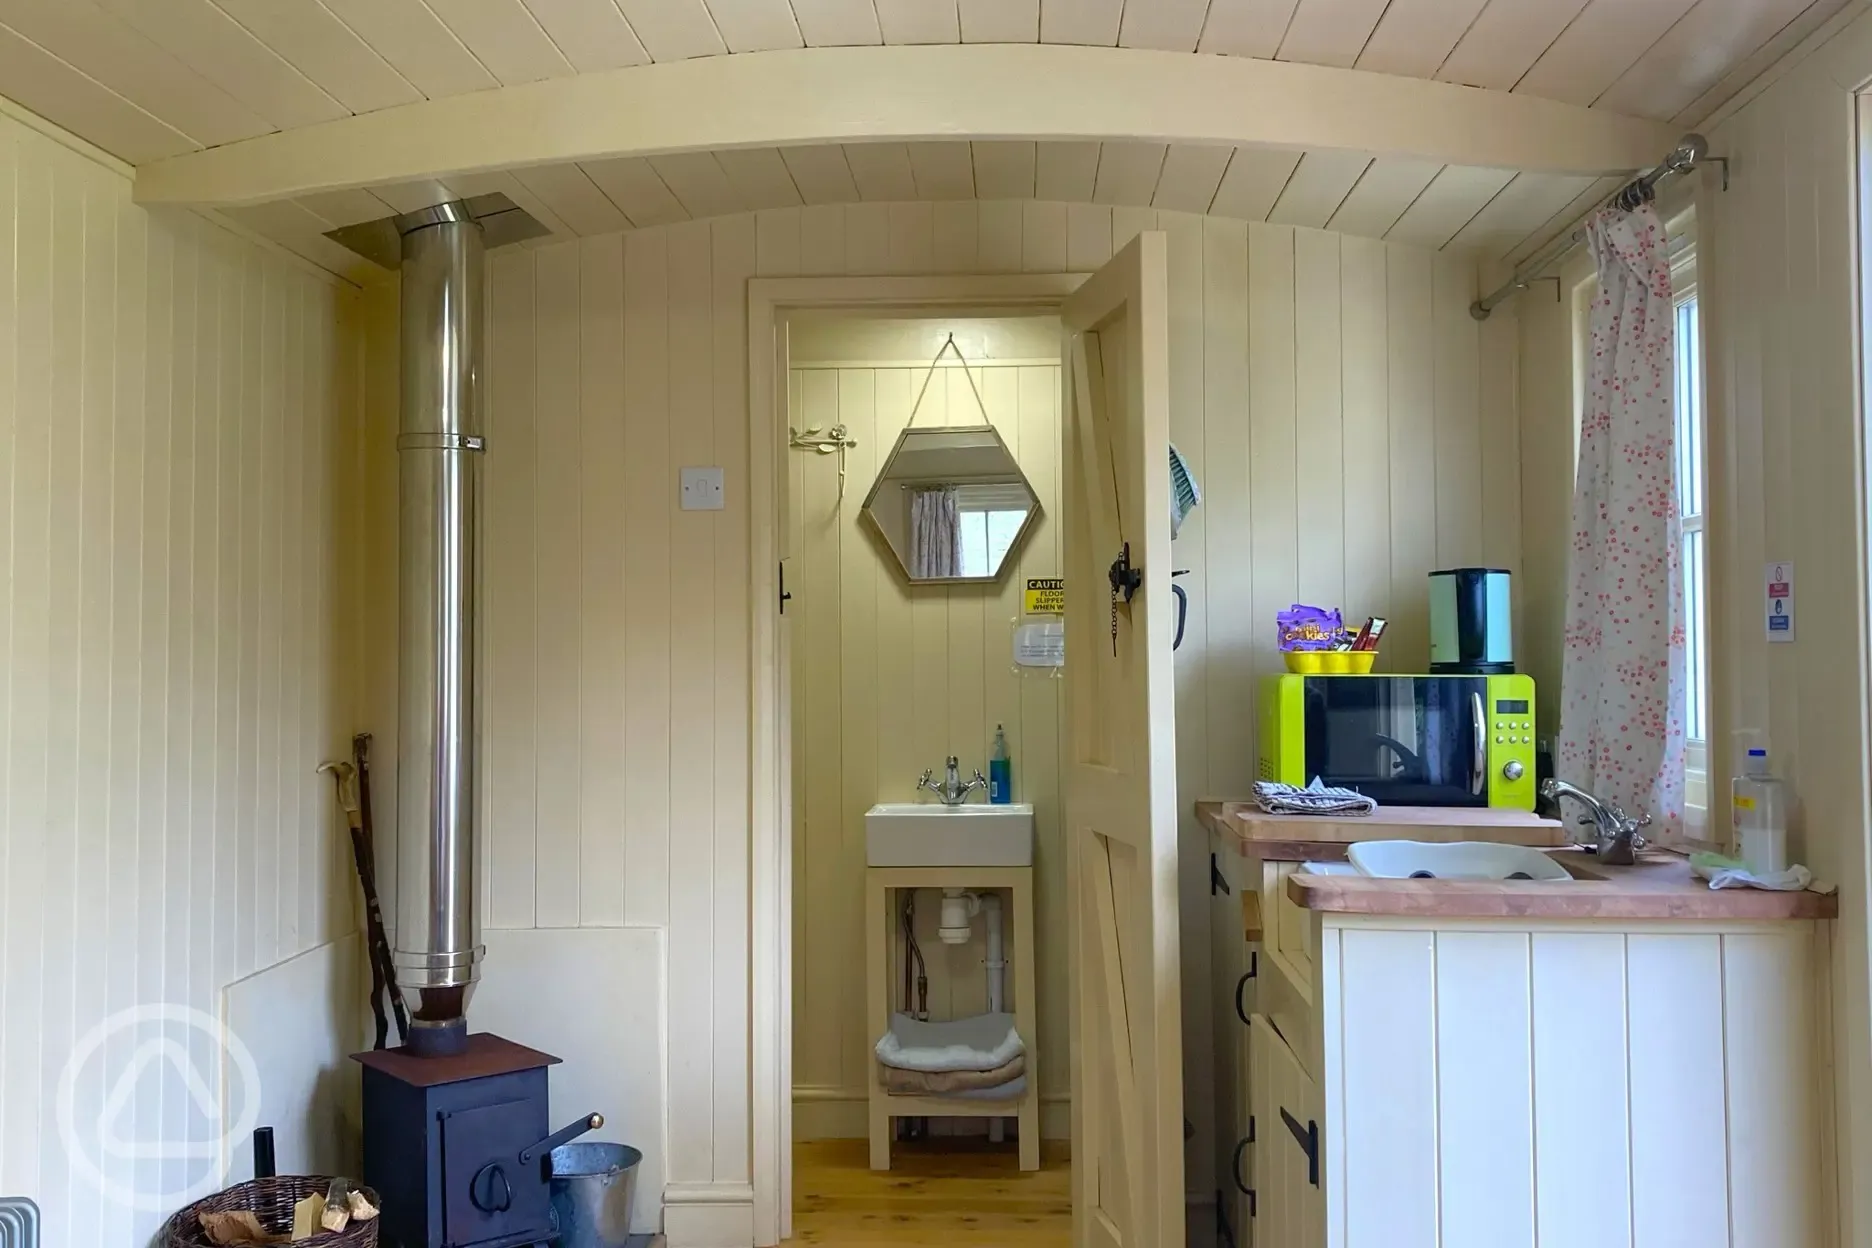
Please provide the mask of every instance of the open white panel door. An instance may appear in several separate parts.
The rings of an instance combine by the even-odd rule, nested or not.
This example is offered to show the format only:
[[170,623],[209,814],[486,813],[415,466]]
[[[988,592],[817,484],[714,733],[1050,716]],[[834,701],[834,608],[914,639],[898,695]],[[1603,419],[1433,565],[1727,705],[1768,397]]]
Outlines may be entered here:
[[1165,1248],[1185,1242],[1171,574],[1165,237],[1147,231],[1071,295],[1061,312],[1067,335],[1063,521],[1067,606],[1065,819],[1069,859],[1069,923],[1073,948],[1073,1210],[1075,1247]]

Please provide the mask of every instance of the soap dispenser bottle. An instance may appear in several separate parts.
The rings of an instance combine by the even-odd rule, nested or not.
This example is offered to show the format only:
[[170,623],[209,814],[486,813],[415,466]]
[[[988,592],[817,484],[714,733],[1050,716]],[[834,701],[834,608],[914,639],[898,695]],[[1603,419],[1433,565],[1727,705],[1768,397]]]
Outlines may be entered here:
[[1003,726],[997,723],[989,760],[989,800],[991,804],[1008,804],[1012,803],[1011,778],[1011,760]]
[[1750,747],[1747,751],[1743,773],[1732,779],[1732,810],[1736,849],[1751,871],[1759,875],[1775,874],[1788,869],[1787,822],[1788,803],[1785,783],[1771,771],[1766,749]]

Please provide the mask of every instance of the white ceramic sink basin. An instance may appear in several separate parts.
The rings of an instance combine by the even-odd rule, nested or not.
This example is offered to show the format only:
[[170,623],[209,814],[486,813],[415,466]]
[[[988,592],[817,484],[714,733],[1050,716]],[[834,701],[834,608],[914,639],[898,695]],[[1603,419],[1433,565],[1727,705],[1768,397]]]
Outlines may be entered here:
[[1565,869],[1546,854],[1532,848],[1483,842],[1432,843],[1400,840],[1379,840],[1353,843],[1347,850],[1348,859],[1361,875],[1383,878],[1410,878],[1424,875],[1443,880],[1493,881],[1519,879],[1546,881],[1568,881],[1574,878]]
[[969,804],[950,806],[933,803],[886,803],[873,806],[865,816],[867,864],[874,867],[1031,866],[1033,858],[1033,808],[1031,804]]

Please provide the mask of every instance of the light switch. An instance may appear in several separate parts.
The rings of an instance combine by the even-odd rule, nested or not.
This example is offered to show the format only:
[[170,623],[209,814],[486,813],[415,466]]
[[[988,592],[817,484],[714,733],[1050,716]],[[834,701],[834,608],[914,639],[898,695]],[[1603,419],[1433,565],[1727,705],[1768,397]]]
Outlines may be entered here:
[[685,467],[680,470],[680,484],[681,488],[680,509],[686,511],[711,510],[723,510],[725,506],[723,468],[716,466],[701,467]]

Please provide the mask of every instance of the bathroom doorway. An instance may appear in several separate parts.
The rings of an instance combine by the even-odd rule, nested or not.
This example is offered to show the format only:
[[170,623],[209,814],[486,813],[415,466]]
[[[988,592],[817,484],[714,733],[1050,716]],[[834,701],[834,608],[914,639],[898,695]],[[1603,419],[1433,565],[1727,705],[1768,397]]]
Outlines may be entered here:
[[[757,404],[755,481],[765,451],[775,490],[755,511],[773,516],[773,595],[787,595],[766,650],[776,675],[772,715],[756,715],[757,736],[772,733],[772,776],[756,775],[756,803],[769,796],[770,825],[756,811],[756,875],[772,869],[771,912],[755,886],[756,1220],[758,1243],[793,1236],[796,1206],[824,1219],[831,1191],[860,1191],[871,1175],[864,1147],[882,1023],[867,1000],[865,811],[878,802],[915,802],[925,770],[941,779],[952,754],[964,779],[986,771],[997,726],[1011,756],[1015,800],[1034,805],[1034,1121],[1045,1146],[1038,1175],[1021,1176],[1012,1107],[986,1102],[981,1116],[903,1121],[897,1156],[908,1180],[921,1168],[1005,1168],[1009,1180],[1065,1190],[1070,1076],[1065,877],[1058,794],[1061,682],[1049,669],[1016,668],[1013,649],[1027,581],[1059,578],[1060,329],[1055,307],[1077,278],[1053,275],[1015,278],[778,279],[751,293],[750,331],[755,372],[767,361],[770,404]],[[863,507],[904,429],[990,426],[1029,482],[1038,512],[1024,527],[1004,500],[962,515],[956,584],[914,584],[883,528]],[[940,1021],[989,1014],[988,918],[970,914],[965,937],[942,937],[941,891],[918,889],[890,913],[890,1008]],[[1012,1009],[1020,953],[1011,920],[1002,929],[1004,1008]],[[1070,1202],[1056,1202],[1060,1243],[1069,1235]],[[913,1216],[944,1218],[942,1202],[922,1202]],[[771,312],[772,347],[763,339],[762,296]]]
[[[1059,324],[1056,317],[854,317],[844,312],[802,312],[789,318],[787,493],[792,786],[794,1139],[863,1138],[880,1023],[869,1015],[866,961],[866,811],[878,803],[940,803],[918,780],[943,787],[948,757],[957,757],[963,802],[986,803],[989,793],[967,791],[971,776],[988,773],[997,731],[1006,745],[1020,803],[1033,805],[1035,918],[1040,1038],[1022,1037],[1035,1052],[1040,1094],[1056,1138],[1066,1135],[1064,857],[1059,851],[1058,746],[1061,683],[1054,668],[1018,667],[1011,656],[1027,580],[1059,578]],[[1011,918],[993,893],[988,910],[956,913],[945,930],[939,889],[905,889],[891,915],[891,1009],[938,1023],[1013,1010]],[[968,486],[934,527],[945,549],[924,563],[955,579],[918,583],[897,551],[878,519],[906,510],[905,495],[958,492],[904,486],[898,466],[874,489],[889,464],[941,455],[945,482],[973,469],[1017,466],[1028,482]],[[982,1136],[997,1088],[1018,1100],[1032,1083],[1019,1076],[981,1087],[982,1118],[911,1120],[911,1137]],[[1002,446],[917,448],[937,431],[977,428],[991,426]],[[963,454],[986,462],[962,469]]]

